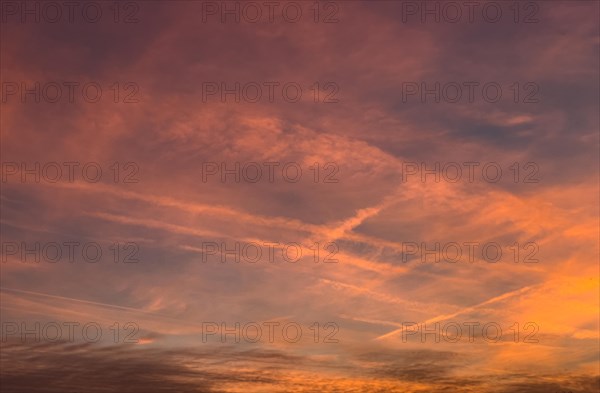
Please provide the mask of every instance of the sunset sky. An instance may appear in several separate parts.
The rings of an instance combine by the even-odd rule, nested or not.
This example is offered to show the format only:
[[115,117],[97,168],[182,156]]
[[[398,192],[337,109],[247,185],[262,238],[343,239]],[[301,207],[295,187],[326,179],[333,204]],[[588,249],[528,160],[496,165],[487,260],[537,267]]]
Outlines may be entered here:
[[1,232],[0,291],[1,349],[0,392],[201,392],[205,393],[338,392],[374,393],[477,392],[508,393],[600,392],[599,135],[600,3],[596,1],[480,1],[476,2],[418,1],[146,1],[46,2],[1,1],[0,5],[1,131]]

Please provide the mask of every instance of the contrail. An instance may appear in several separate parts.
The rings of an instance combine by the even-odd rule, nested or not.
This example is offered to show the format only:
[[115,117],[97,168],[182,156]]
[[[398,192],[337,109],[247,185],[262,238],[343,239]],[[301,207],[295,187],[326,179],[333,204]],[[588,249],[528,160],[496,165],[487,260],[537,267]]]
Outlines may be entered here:
[[[514,296],[519,295],[541,285],[540,283],[539,285],[535,285],[524,287],[514,291],[508,292],[490,299],[486,300],[486,301],[470,307],[468,307],[457,312],[452,314],[441,315],[422,322],[422,324],[433,323],[455,317],[461,314],[472,311],[480,307],[500,301],[508,298]],[[375,340],[381,340],[395,335],[403,331],[403,328],[400,328],[385,334],[374,339]]]

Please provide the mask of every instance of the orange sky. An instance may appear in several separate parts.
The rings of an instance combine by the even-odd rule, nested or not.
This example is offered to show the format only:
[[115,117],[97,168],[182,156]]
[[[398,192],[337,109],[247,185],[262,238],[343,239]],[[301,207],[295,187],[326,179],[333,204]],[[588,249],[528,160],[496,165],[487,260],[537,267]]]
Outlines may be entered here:
[[[374,1],[279,2],[270,9],[261,2],[154,1],[96,2],[104,13],[92,24],[81,12],[90,2],[78,2],[71,22],[66,8],[56,24],[46,3],[28,2],[31,13],[23,13],[21,2],[2,1],[0,49],[1,87],[1,208],[0,317],[2,324],[1,391],[14,392],[497,392],[600,392],[599,345],[599,48],[598,1],[480,2],[471,15],[463,5],[461,19],[452,24],[449,2]],[[103,335],[92,341],[81,328],[90,323]],[[498,6],[502,13],[495,24],[488,20]],[[66,244],[78,243],[71,262]],[[261,340],[253,342],[255,325],[262,328]],[[459,100],[451,103],[457,85],[463,90]],[[440,103],[430,90],[440,83]],[[70,340],[65,323],[76,323]],[[56,324],[64,334],[52,341]],[[254,24],[254,6],[263,14]],[[242,339],[235,343],[235,324]]]

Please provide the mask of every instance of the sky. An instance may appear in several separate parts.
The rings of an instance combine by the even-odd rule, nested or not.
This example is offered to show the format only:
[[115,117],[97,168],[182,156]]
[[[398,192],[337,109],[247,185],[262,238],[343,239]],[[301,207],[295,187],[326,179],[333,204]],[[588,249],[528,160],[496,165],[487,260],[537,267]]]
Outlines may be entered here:
[[599,177],[600,8],[598,1],[273,1],[123,1],[26,2],[0,1],[1,137],[0,392],[326,392],[492,392],[600,392]]

